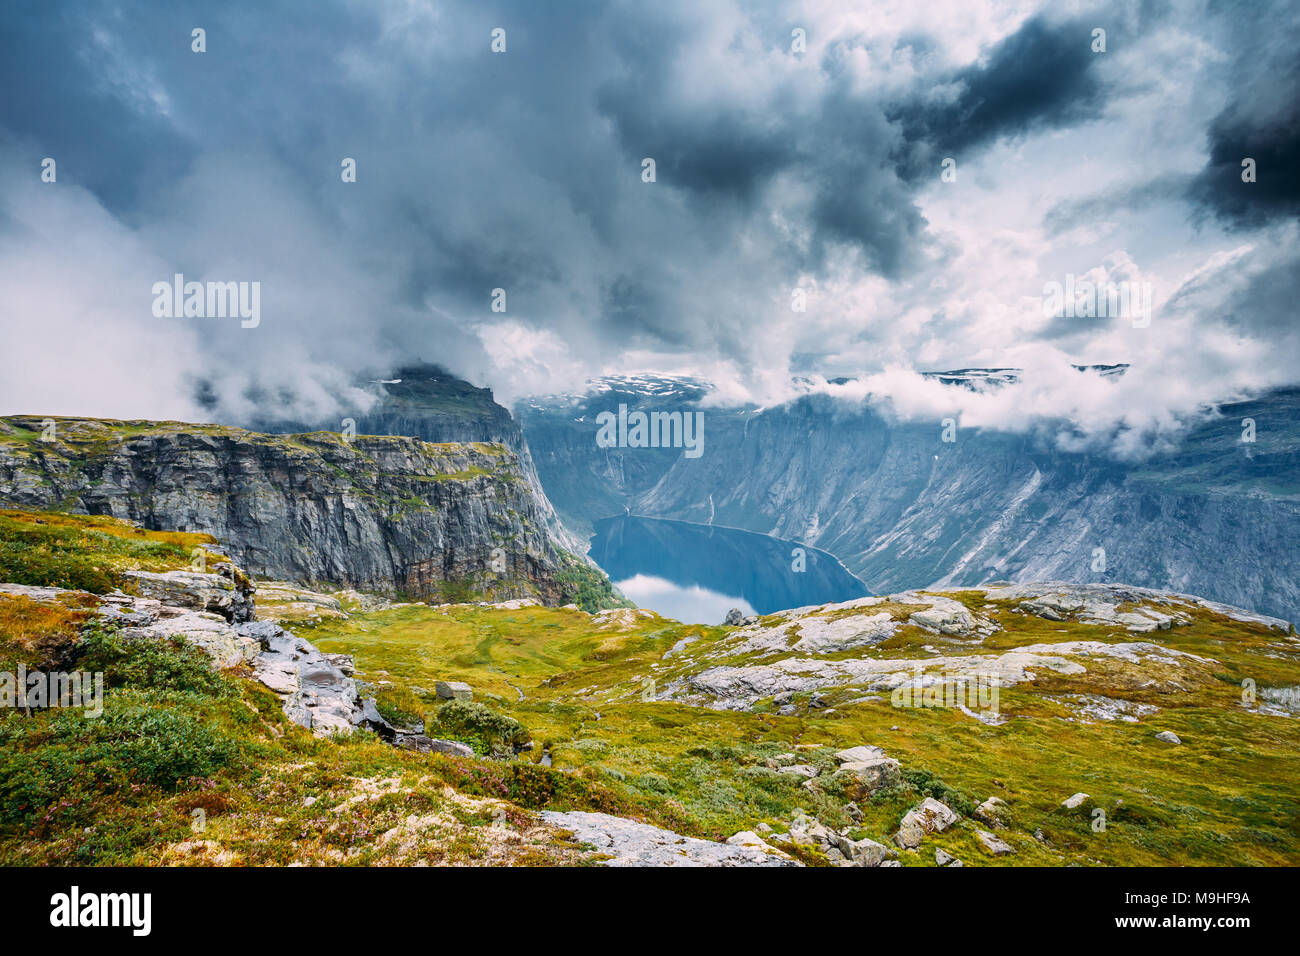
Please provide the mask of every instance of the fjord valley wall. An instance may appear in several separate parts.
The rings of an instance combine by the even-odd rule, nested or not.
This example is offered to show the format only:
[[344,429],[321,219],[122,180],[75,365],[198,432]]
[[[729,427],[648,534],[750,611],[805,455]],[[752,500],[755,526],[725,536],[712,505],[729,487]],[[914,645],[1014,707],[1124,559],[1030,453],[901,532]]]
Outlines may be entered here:
[[241,423],[255,431],[280,434],[343,430],[349,422],[358,434],[372,435],[407,436],[433,443],[501,443],[516,455],[523,478],[531,487],[547,529],[556,547],[581,553],[586,546],[563,525],[543,488],[522,430],[508,410],[496,402],[490,389],[477,387],[435,365],[424,363],[398,368],[381,380],[357,382],[358,388],[370,394],[372,401],[367,407],[343,408],[336,418],[263,418]]
[[[1135,462],[1056,451],[1031,436],[958,428],[953,442],[942,442],[939,423],[890,422],[867,406],[814,395],[769,409],[707,407],[704,454],[690,461],[678,449],[598,448],[594,412],[623,403],[648,408],[698,409],[701,391],[648,389],[638,396],[622,385],[575,399],[529,399],[517,408],[550,499],[573,528],[590,527],[601,518],[624,512],[730,526],[812,544],[834,555],[875,593],[933,585],[953,586],[998,580],[1126,583],[1193,593],[1291,620],[1300,620],[1300,554],[1292,545],[1300,530],[1300,390],[1279,390],[1253,401],[1228,405],[1184,437],[1177,450]],[[1244,419],[1257,423],[1256,441],[1242,441]]]
[[550,605],[573,599],[573,579],[600,576],[553,542],[537,499],[513,450],[493,443],[429,443],[415,438],[359,435],[350,441],[335,433],[268,435],[223,426],[14,416],[0,419],[0,504],[120,517],[150,529],[203,532],[214,535],[235,561],[256,576],[398,594],[421,600],[500,600],[534,597]]

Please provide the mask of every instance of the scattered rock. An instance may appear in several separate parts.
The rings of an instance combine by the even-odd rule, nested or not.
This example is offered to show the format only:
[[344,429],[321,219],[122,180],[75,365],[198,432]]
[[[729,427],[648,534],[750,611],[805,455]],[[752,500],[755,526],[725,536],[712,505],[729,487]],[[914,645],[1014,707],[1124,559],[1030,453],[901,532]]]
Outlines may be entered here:
[[838,751],[834,755],[835,759],[841,764],[866,762],[886,755],[884,749],[869,745],[861,745]]
[[955,862],[958,862],[956,858],[941,848],[936,848],[935,855],[936,864],[940,866],[946,866]]
[[895,842],[900,846],[907,849],[914,849],[918,847],[925,835],[945,830],[958,820],[957,814],[953,810],[934,798],[927,797],[916,807],[908,811],[901,822],[899,831],[895,836]]
[[842,753],[875,749],[877,753],[864,759],[842,763],[831,779],[845,783],[845,793],[854,801],[866,799],[879,790],[897,783],[901,780],[900,762],[896,759],[887,756],[876,748],[865,748],[859,747]]
[[435,692],[438,698],[448,700],[452,699],[466,701],[472,700],[472,688],[467,683],[456,681],[436,681],[435,686]]
[[803,764],[794,764],[777,769],[779,773],[794,774],[802,776],[809,779],[816,777],[819,772],[816,768],[811,765]]
[[691,838],[664,829],[601,813],[543,811],[540,816],[547,825],[573,833],[576,842],[589,845],[603,858],[598,861],[605,866],[797,866],[801,865],[747,831],[736,836],[757,840],[757,844],[735,845]]
[[1170,731],[1163,731],[1156,734],[1155,739],[1172,744],[1181,744],[1181,740],[1177,735]]
[[727,613],[723,622],[724,626],[741,626],[744,621],[744,614],[737,608],[731,608]]
[[1002,818],[1003,811],[1006,805],[1005,801],[998,797],[992,796],[978,806],[975,811],[974,816],[981,821],[997,829],[1005,829],[1005,823]]
[[1062,801],[1062,805],[1068,809],[1074,809],[1080,806],[1087,800],[1091,799],[1089,795],[1083,792],[1079,792]]
[[854,842],[840,836],[833,845],[845,858],[857,866],[868,867],[876,867],[882,865],[889,858],[897,855],[895,851],[881,844],[866,838]]
[[984,850],[994,855],[1004,855],[1014,853],[1014,849],[1002,839],[987,831],[977,830],[976,837]]

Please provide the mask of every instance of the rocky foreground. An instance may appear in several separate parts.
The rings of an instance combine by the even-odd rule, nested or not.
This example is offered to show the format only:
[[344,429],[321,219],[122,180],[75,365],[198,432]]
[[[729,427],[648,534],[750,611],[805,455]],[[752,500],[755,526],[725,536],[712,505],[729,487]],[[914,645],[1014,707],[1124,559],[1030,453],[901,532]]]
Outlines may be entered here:
[[[692,660],[689,667],[665,665],[667,680],[663,697],[728,709],[747,709],[764,698],[779,699],[777,706],[793,714],[789,700],[796,693],[851,689],[875,695],[909,689],[919,692],[947,681],[984,682],[1002,689],[1035,680],[1035,673],[1087,674],[1087,662],[1108,659],[1138,668],[1151,663],[1165,670],[1201,671],[1213,661],[1161,644],[1159,634],[1191,624],[1196,611],[1208,611],[1233,621],[1256,625],[1294,642],[1290,622],[1187,595],[1121,585],[1050,583],[994,585],[956,591],[916,591],[781,612],[748,622]],[[1008,613],[1054,623],[1084,626],[1103,640],[1062,640],[1057,636],[1070,628],[1051,628],[1049,640],[995,650],[990,639],[1005,631],[1000,615]],[[919,656],[902,657],[876,652],[907,636],[933,639],[921,645]],[[983,604],[971,606],[970,595],[983,595]]]

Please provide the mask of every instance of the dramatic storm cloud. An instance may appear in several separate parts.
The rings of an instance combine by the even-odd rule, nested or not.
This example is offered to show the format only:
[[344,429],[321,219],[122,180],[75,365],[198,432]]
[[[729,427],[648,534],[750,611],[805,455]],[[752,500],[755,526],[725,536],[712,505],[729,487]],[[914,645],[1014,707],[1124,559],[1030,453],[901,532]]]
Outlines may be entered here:
[[[356,383],[415,360],[438,362],[507,398],[579,387],[590,375],[651,369],[707,375],[728,395],[768,402],[792,393],[791,381],[856,377],[858,390],[911,416],[957,406],[965,424],[1031,428],[1061,416],[1063,441],[1098,435],[1124,454],[1211,403],[1298,379],[1296,322],[1300,15],[1287,2],[1241,10],[1214,3],[1067,5],[1044,3],[505,3],[320,1],[309,4],[103,2],[6,6],[0,23],[0,296],[11,359],[0,391],[0,411],[232,419],[328,415],[357,400]],[[260,321],[155,315],[153,285],[180,273],[190,282],[260,282]],[[1045,286],[1066,282],[1149,289],[1145,314],[1044,314]],[[996,398],[940,390],[916,371],[974,366],[1025,368],[1023,382]],[[1069,364],[1130,364],[1123,379],[1073,374]],[[356,182],[343,182],[343,160],[355,160]],[[41,179],[46,157],[56,161],[55,182]],[[205,30],[205,52],[192,50],[194,29]]]

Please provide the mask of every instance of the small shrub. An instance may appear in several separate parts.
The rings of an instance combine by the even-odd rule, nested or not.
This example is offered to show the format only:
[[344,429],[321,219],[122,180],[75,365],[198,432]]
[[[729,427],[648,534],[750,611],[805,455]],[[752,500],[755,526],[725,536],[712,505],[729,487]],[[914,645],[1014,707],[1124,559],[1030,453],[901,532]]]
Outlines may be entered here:
[[976,807],[976,802],[966,794],[947,784],[931,772],[920,769],[906,769],[902,773],[904,781],[922,795],[931,797],[943,803],[961,815],[972,816]]
[[175,709],[175,696],[165,708],[147,694],[131,692],[110,700],[101,718],[87,718],[77,711],[46,711],[37,719],[11,713],[0,716],[0,827],[27,827],[41,820],[52,822],[56,816],[92,820],[99,801],[121,794],[137,794],[142,787],[169,792],[185,788],[189,779],[207,777],[231,762],[240,750],[237,742],[197,716]]
[[149,689],[188,692],[210,697],[227,697],[237,693],[232,682],[212,669],[210,660],[203,651],[178,639],[166,642],[149,639],[130,639],[112,631],[90,628],[75,651],[75,666],[81,671],[102,672],[105,676],[105,687],[110,689],[128,687],[139,690]]
[[507,753],[516,752],[532,739],[527,729],[516,719],[498,713],[480,703],[455,700],[451,700],[441,706],[436,714],[431,732],[441,736],[447,736],[469,744],[478,754]]

